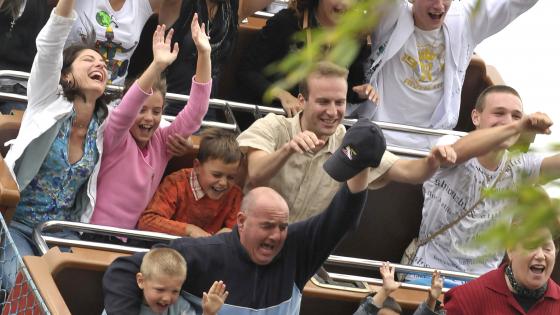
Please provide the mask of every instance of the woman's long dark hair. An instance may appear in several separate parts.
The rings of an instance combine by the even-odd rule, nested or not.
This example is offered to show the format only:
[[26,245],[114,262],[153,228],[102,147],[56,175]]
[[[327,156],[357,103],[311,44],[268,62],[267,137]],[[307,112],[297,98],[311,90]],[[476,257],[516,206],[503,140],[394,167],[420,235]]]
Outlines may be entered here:
[[[72,64],[76,59],[81,51],[87,49],[91,49],[97,51],[95,48],[85,44],[77,44],[67,47],[63,52],[63,62],[61,72],[60,83],[63,90],[63,94],[66,99],[72,102],[78,97],[85,101],[85,96],[81,90],[81,88],[76,80],[65,80],[64,77],[71,73]],[[95,112],[101,111],[98,117],[101,121],[108,115],[108,109],[107,105],[111,100],[116,99],[114,95],[105,91],[100,97],[96,99],[95,106]]]

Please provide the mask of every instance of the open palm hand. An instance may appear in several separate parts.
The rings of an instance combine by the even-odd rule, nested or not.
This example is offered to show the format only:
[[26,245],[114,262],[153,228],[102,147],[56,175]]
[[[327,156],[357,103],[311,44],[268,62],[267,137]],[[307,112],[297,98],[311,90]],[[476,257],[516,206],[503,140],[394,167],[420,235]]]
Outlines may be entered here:
[[174,30],[172,29],[165,35],[166,25],[158,25],[154,33],[153,38],[153,48],[154,62],[165,67],[169,66],[177,57],[179,49],[178,42],[171,46],[171,41],[173,34]]
[[220,309],[224,303],[229,293],[226,289],[226,287],[223,281],[215,281],[211,287],[208,292],[209,293],[204,292],[202,301],[203,315],[215,315]]
[[192,38],[196,46],[199,53],[208,53],[212,50],[209,42],[209,38],[205,30],[205,24],[199,25],[198,13],[195,13],[192,20],[191,24],[191,28]]

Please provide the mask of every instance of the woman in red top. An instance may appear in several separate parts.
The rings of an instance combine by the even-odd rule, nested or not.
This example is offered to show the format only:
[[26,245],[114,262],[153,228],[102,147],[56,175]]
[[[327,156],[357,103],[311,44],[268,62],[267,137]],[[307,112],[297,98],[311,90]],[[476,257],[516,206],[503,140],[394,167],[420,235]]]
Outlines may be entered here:
[[560,314],[560,286],[550,278],[554,265],[557,252],[557,247],[553,240],[550,230],[543,228],[539,234],[540,245],[528,249],[520,243],[512,249],[508,249],[507,254],[510,264],[504,264],[497,269],[489,272],[466,284],[452,289],[445,294],[444,303],[448,315],[463,314],[499,314],[503,315],[514,314]]

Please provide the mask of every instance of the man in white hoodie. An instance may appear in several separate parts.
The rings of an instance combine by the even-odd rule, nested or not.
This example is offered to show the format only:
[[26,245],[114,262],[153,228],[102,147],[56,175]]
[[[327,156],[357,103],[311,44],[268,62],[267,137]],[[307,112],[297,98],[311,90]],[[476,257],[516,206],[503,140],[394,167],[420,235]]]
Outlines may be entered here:
[[[437,129],[453,129],[458,121],[461,98],[461,93],[466,71],[475,47],[486,38],[500,31],[516,18],[534,5],[538,0],[463,0],[459,1],[445,0],[398,0],[382,17],[372,36],[372,62],[370,82],[378,92],[379,98],[376,110],[372,118],[376,121],[384,121]],[[416,148],[432,148],[435,138],[423,135],[393,132],[385,132],[387,144]]]

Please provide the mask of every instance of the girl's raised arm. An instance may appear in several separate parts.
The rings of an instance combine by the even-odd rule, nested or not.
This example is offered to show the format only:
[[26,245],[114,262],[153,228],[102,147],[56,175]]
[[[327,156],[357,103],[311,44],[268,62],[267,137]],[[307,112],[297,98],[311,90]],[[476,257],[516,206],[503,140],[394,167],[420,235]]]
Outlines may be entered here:
[[192,83],[190,96],[187,104],[174,121],[168,128],[162,128],[160,134],[163,138],[165,143],[167,143],[169,134],[180,134],[184,136],[191,134],[200,128],[202,120],[208,109],[209,100],[211,89],[211,48],[208,37],[205,31],[204,23],[200,27],[197,13],[195,13],[191,25],[191,31],[193,40],[197,48],[198,53],[196,73]]
[[55,8],[55,13],[60,16],[65,17],[69,17],[71,16],[75,1],[73,0],[59,0],[56,7]]
[[[125,139],[134,123],[137,116],[142,107],[145,100],[151,92],[153,85],[167,66],[175,60],[179,51],[178,44],[171,45],[171,40],[173,33],[173,29],[170,30],[167,36],[165,36],[165,25],[158,25],[153,36],[153,60],[148,67],[136,82],[137,88],[131,87],[123,97],[119,105],[112,112],[108,119],[107,126],[105,129],[104,147],[107,152],[119,147],[120,143]],[[139,92],[138,88],[144,92],[144,93]]]
[[199,24],[198,16],[195,12],[191,24],[191,28],[192,38],[197,48],[198,54],[197,65],[195,77],[195,81],[201,83],[206,83],[210,81],[211,77],[211,59],[210,61],[211,47],[209,42],[209,38],[205,32],[205,27],[204,22],[201,27]]
[[171,41],[174,30],[172,28],[165,37],[165,33],[166,25],[158,25],[153,36],[153,60],[145,71],[138,80],[138,84],[141,89],[145,91],[151,91],[152,86],[162,73],[177,57],[179,49],[178,42],[171,46]]

